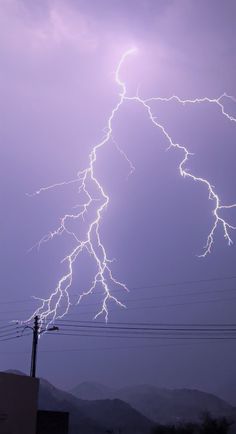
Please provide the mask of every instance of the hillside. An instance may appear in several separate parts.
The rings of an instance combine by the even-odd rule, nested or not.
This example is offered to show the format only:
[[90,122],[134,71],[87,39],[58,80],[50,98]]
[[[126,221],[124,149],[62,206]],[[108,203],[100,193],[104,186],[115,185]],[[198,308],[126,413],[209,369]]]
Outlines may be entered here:
[[97,400],[100,396],[105,397],[105,393],[107,389],[106,398],[117,398],[125,401],[148,418],[159,423],[174,423],[180,421],[194,421],[198,420],[202,413],[206,411],[217,417],[224,416],[235,419],[236,413],[236,409],[225,401],[212,394],[206,393],[201,391],[189,389],[167,389],[144,385],[123,388],[121,389],[110,389],[96,383],[82,383],[70,392],[80,398],[86,396],[87,399],[93,400],[95,396]]
[[118,399],[94,400],[92,401],[79,399],[68,393],[56,388],[44,380],[40,380],[39,403],[39,409],[49,410],[66,411],[70,412],[70,434],[76,434],[81,433],[86,434],[103,433],[110,429],[122,429],[122,433],[147,434],[151,431],[152,422],[147,418],[134,409],[128,404]]
[[[185,421],[197,421],[202,414],[206,411],[210,412],[212,416],[217,417],[225,416],[232,421],[236,421],[236,409],[225,401],[212,394],[206,393],[198,390],[186,389],[166,389],[145,385],[141,385],[116,389],[108,387],[98,383],[88,382],[81,383],[72,390],[71,393],[63,391],[55,387],[46,380],[40,379],[39,402],[38,409],[61,411],[68,411],[70,414],[70,434],[76,434],[80,433],[87,434],[99,434],[114,429],[118,431],[121,429],[123,433],[149,434],[153,423],[167,424]],[[235,426],[233,427],[231,432],[235,432]],[[23,374],[17,371],[17,375]]]

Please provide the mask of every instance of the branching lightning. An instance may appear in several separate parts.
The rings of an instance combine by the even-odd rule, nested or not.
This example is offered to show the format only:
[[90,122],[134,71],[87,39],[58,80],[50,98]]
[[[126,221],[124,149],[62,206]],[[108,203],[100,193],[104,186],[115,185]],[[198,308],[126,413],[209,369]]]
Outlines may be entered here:
[[[29,320],[38,315],[43,322],[48,324],[68,313],[71,304],[69,292],[73,281],[73,268],[75,263],[84,251],[88,252],[96,266],[96,271],[89,288],[83,291],[78,298],[77,304],[80,304],[84,297],[91,295],[98,287],[102,287],[103,295],[101,307],[95,317],[102,315],[108,320],[109,302],[113,300],[119,307],[126,307],[112,292],[113,287],[119,287],[123,290],[128,291],[127,286],[114,277],[111,266],[111,261],[108,257],[100,235],[100,229],[102,217],[109,203],[109,197],[95,174],[95,167],[100,149],[112,141],[113,123],[117,113],[125,102],[133,102],[140,105],[144,110],[150,121],[155,127],[161,131],[168,144],[168,148],[173,148],[180,153],[181,159],[178,169],[181,176],[201,184],[207,189],[209,199],[213,202],[213,223],[207,238],[205,248],[200,256],[204,257],[210,253],[212,249],[217,228],[220,227],[229,246],[232,244],[231,231],[236,229],[229,221],[222,217],[222,210],[236,208],[236,203],[226,205],[222,204],[215,188],[208,179],[200,177],[189,171],[186,166],[191,154],[186,146],[175,142],[166,129],[154,115],[151,106],[152,102],[160,102],[167,103],[173,100],[182,105],[191,104],[201,104],[206,103],[216,105],[224,116],[231,122],[236,122],[236,119],[227,112],[224,105],[224,100],[227,99],[236,102],[233,97],[225,93],[213,100],[208,97],[184,100],[175,95],[167,98],[155,97],[144,99],[137,94],[133,96],[128,96],[125,82],[121,78],[121,69],[126,59],[134,53],[137,49],[130,49],[123,54],[115,72],[115,81],[120,90],[118,101],[112,110],[107,122],[104,138],[91,149],[88,167],[78,173],[76,178],[68,181],[53,184],[47,187],[42,187],[32,195],[38,195],[44,192],[66,185],[77,183],[79,196],[85,198],[82,204],[77,206],[78,212],[66,214],[60,219],[59,226],[41,239],[37,247],[59,235],[66,234],[72,237],[75,243],[75,248],[61,261],[66,263],[67,271],[61,278],[47,299],[35,298],[42,303],[33,313]],[[86,220],[86,216],[93,206],[96,210],[94,219],[88,225],[85,237],[81,239],[71,227],[70,222]],[[134,167],[124,151],[115,143],[118,150],[130,165],[130,174],[134,171]],[[94,191],[98,192],[95,198]]]

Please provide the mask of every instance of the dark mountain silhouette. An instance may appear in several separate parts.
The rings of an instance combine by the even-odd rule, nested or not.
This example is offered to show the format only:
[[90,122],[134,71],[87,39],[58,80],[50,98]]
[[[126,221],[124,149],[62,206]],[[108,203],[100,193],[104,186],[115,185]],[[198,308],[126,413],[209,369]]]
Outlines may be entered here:
[[[236,409],[225,401],[212,394],[190,389],[167,389],[144,385],[123,388],[118,390],[110,389],[96,383],[81,383],[70,392],[81,399],[86,395],[86,399],[99,399],[99,396],[110,398],[118,398],[128,403],[134,408],[153,421],[160,423],[175,423],[181,421],[197,421],[202,413],[206,411],[210,412],[213,416],[218,417],[224,416],[236,419]],[[107,389],[107,395],[104,394]]]
[[224,383],[217,387],[216,392],[216,394],[220,396],[231,404],[231,405],[236,406],[236,379],[233,379],[231,378],[227,380]]
[[76,387],[71,390],[71,393],[81,399],[90,400],[112,399],[116,394],[116,390],[110,387],[101,384],[96,382],[92,382],[86,381],[88,382],[83,382],[81,383]]
[[124,434],[132,433],[143,434],[149,433],[153,423],[147,418],[134,409],[128,404],[118,399],[95,400],[91,401],[78,399],[71,394],[60,390],[53,386],[48,382],[40,379],[39,403],[38,405],[39,409],[47,410],[66,411],[70,412],[70,434],[76,434],[81,433],[85,434],[104,433],[108,430],[117,430],[121,429]]
[[19,370],[16,370],[10,369],[3,372],[5,372],[10,374],[21,375],[26,376],[28,375],[23,372]]
[[[110,430],[115,430],[117,433],[120,429],[123,434],[131,433],[135,434],[149,434],[153,424],[150,420],[126,403],[119,399],[89,400],[82,400],[67,392],[60,390],[44,379],[40,379],[38,407],[40,410],[63,411],[69,412],[70,416],[70,429],[69,434],[97,434],[106,433]],[[18,375],[25,375],[24,373],[16,370],[10,370],[6,372]]]
[[[149,434],[154,424],[176,424],[189,421],[193,422],[198,421],[202,414],[207,411],[215,418],[225,417],[231,421],[236,421],[236,408],[214,395],[197,390],[185,389],[167,389],[144,385],[116,389],[107,387],[98,383],[88,382],[81,383],[69,393],[56,388],[46,380],[41,379],[40,383],[38,408],[43,410],[66,411],[70,412],[70,434],[97,434],[121,430],[123,434],[133,433],[142,434]],[[19,375],[26,375],[18,371],[7,371]],[[230,433],[235,433],[235,425],[230,428]]]

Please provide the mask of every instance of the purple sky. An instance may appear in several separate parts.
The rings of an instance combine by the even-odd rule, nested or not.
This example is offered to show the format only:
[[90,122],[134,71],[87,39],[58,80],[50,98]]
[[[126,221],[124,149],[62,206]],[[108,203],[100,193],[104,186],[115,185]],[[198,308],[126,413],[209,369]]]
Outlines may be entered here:
[[[224,92],[235,96],[236,5],[234,1],[193,0],[63,1],[2,0],[0,6],[0,124],[2,181],[0,186],[1,208],[0,222],[1,276],[1,320],[23,319],[30,315],[37,304],[30,299],[30,295],[47,296],[64,270],[60,262],[72,245],[65,236],[43,246],[40,251],[28,251],[43,235],[58,225],[59,218],[76,204],[76,191],[74,187],[63,188],[32,198],[26,195],[45,185],[70,179],[86,167],[92,146],[101,139],[108,116],[117,100],[119,90],[114,81],[114,71],[122,53],[131,46],[138,46],[138,53],[127,61],[122,70],[129,94],[135,94],[138,85],[142,97],[178,95],[183,98],[218,97]],[[137,170],[127,179],[129,167],[112,142],[101,152],[97,167],[97,175],[111,197],[110,204],[103,218],[101,234],[110,257],[118,259],[113,265],[114,273],[131,288],[130,295],[121,296],[128,306],[125,311],[111,305],[111,321],[148,322],[235,322],[235,279],[149,289],[144,287],[167,283],[235,276],[235,244],[228,248],[221,231],[217,232],[212,254],[202,260],[196,256],[201,253],[212,223],[212,203],[208,201],[207,191],[198,184],[180,177],[178,172],[179,154],[172,151],[166,152],[167,144],[162,134],[151,125],[141,108],[134,104],[125,104],[114,124],[114,138],[131,160]],[[217,392],[234,378],[236,373],[235,342],[206,343],[164,342],[157,343],[99,339],[46,337],[40,342],[39,373],[63,388],[84,380],[93,380],[116,385],[143,383],[174,387],[196,387]],[[222,116],[215,105],[180,106],[171,104],[156,106],[155,113],[177,142],[186,144],[193,154],[188,167],[198,175],[208,177],[225,203],[236,202],[235,179],[235,125]],[[28,371],[31,340],[26,338],[18,345],[14,341],[2,344],[0,369],[16,368]],[[73,318],[90,320],[96,312],[98,300],[95,296],[73,311]],[[79,265],[85,274],[75,267],[75,279],[72,292],[78,294],[86,280],[87,263],[82,261]],[[228,103],[227,108],[232,115],[236,115],[236,106]],[[228,218],[235,224],[236,212],[231,211]],[[68,349],[83,349],[80,353]],[[231,237],[236,242],[236,232]]]

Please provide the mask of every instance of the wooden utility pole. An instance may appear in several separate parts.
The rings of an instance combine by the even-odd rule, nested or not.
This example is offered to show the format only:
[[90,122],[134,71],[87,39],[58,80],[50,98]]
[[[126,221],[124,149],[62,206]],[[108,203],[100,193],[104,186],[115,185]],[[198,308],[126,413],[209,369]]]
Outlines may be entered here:
[[32,350],[31,361],[31,365],[30,376],[34,378],[36,377],[37,354],[38,340],[39,336],[46,332],[51,332],[60,330],[57,326],[53,326],[49,328],[43,329],[42,329],[40,325],[39,316],[35,316],[34,319],[34,323],[33,327],[29,326],[26,326],[26,328],[30,328],[33,332]]
[[39,320],[38,316],[35,316],[34,320],[33,333],[32,351],[31,362],[31,369],[30,376],[35,378],[36,374],[37,353],[38,338],[39,332]]

